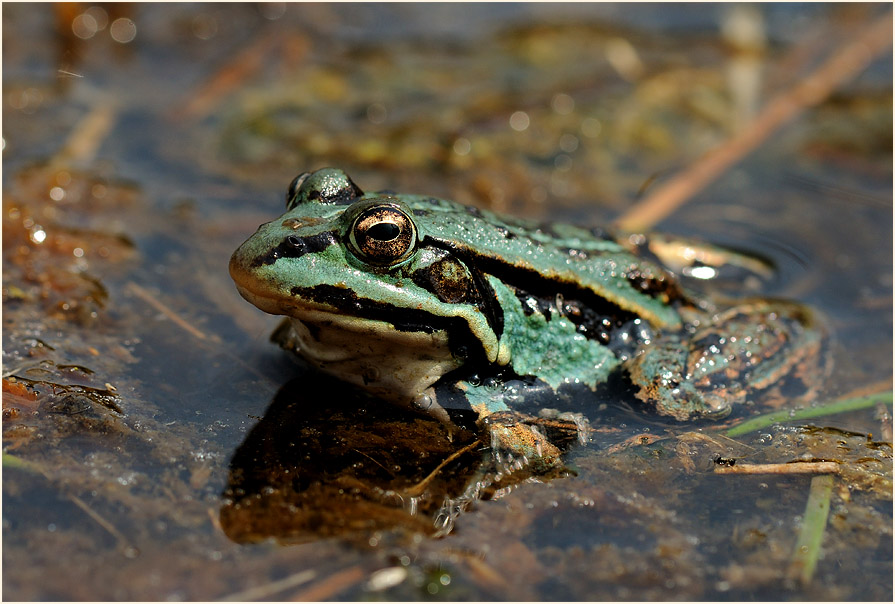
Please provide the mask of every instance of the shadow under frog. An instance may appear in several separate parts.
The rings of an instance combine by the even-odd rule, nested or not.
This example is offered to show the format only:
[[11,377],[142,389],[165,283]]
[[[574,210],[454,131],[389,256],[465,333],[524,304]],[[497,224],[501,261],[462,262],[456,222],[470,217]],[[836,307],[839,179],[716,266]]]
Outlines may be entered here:
[[[445,536],[453,529],[456,518],[478,499],[489,499],[534,476],[541,481],[576,473],[568,464],[547,475],[522,464],[503,464],[491,453],[488,430],[477,423],[477,414],[467,407],[449,408],[451,424],[376,399],[344,382],[307,370],[281,387],[265,414],[233,455],[220,513],[221,526],[229,538],[238,543],[250,543],[272,538],[286,545],[335,536],[364,545],[377,530],[409,535]],[[586,409],[594,404],[594,392],[568,392],[563,408],[576,410],[583,421],[577,424],[543,415],[542,431],[565,452],[571,450],[585,432],[594,449],[599,451],[666,422],[637,408],[632,385],[620,379],[610,381],[598,397],[610,404],[601,406],[597,425],[588,423],[597,418]]]
[[219,519],[225,532],[234,542],[247,543],[272,538],[287,544],[337,536],[365,543],[375,531],[396,529],[411,534],[433,535],[449,532],[455,515],[463,506],[460,502],[484,459],[473,412],[453,411],[454,426],[375,400],[360,391],[328,377],[308,372],[282,386],[260,423],[256,425],[233,456]]

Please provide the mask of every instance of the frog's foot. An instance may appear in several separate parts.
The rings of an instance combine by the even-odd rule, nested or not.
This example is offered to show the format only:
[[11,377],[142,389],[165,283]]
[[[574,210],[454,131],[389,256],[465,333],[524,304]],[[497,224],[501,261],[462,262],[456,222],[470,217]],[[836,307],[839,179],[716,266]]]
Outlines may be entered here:
[[537,427],[539,419],[511,411],[493,413],[482,420],[491,436],[491,446],[495,459],[502,470],[511,470],[527,469],[536,474],[543,474],[562,467],[561,452]]
[[530,424],[537,425],[544,432],[553,443],[558,443],[563,449],[575,442],[581,445],[586,445],[591,430],[587,419],[582,413],[572,412],[563,412],[557,409],[547,408],[541,408],[538,414],[538,418],[530,420]]
[[774,278],[775,268],[770,262],[759,257],[694,239],[665,234],[653,233],[646,237],[623,240],[633,252],[632,242],[642,244],[661,261],[663,265],[677,274],[701,280],[707,279],[735,284],[741,292],[744,286],[753,289]]
[[692,335],[676,334],[662,336],[625,365],[635,386],[639,387],[637,398],[655,405],[658,412],[683,421],[699,417],[719,419],[729,414],[733,405],[744,402],[750,392],[766,388],[791,375],[802,380],[804,386],[810,387],[810,373],[805,367],[816,366],[821,342],[820,332],[814,328],[810,312],[803,306],[795,303],[770,300],[753,300],[741,304],[715,316],[711,323],[697,329]]

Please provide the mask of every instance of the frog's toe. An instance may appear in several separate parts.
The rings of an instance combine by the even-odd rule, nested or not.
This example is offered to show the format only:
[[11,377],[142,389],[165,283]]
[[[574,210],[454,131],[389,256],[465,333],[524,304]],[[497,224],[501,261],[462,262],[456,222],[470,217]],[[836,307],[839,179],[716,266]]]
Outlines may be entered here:
[[561,451],[533,426],[522,423],[510,415],[498,413],[488,417],[485,421],[490,434],[492,450],[499,464],[509,470],[526,468],[536,473],[543,473],[561,466]]
[[698,419],[721,420],[730,414],[735,403],[741,402],[745,396],[742,389],[732,385],[715,389],[707,389],[704,385],[694,384],[679,373],[667,370],[649,380],[636,371],[632,372],[632,377],[639,388],[635,395],[639,399],[652,405],[659,414],[670,416],[680,421]]
[[726,418],[732,412],[734,401],[730,397],[720,396],[711,393],[703,396],[702,404],[698,406],[698,413],[700,417],[711,420],[720,420]]

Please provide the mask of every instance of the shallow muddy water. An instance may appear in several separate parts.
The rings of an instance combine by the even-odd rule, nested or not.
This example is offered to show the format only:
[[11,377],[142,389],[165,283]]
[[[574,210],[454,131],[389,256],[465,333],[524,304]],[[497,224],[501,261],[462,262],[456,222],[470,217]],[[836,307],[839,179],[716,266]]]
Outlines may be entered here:
[[[676,423],[605,401],[574,401],[593,427],[586,444],[567,443],[565,475],[492,486],[478,501],[456,503],[481,461],[474,418],[458,417],[456,429],[371,401],[298,365],[267,339],[279,321],[240,299],[226,270],[230,253],[258,227],[282,213],[283,195],[295,174],[324,166],[342,166],[362,188],[430,194],[530,218],[598,225],[624,220],[639,203],[755,125],[770,101],[803,82],[875,24],[893,21],[885,5],[590,5],[536,4],[90,5],[3,5],[3,595],[8,600],[359,599],[412,600],[892,600],[891,396],[850,412],[787,421],[729,436],[732,424]],[[755,146],[649,227],[742,250],[774,267],[766,278],[704,285],[728,296],[772,295],[812,306],[824,327],[831,372],[804,407],[892,391],[892,51],[866,45],[864,61],[819,101],[771,128]],[[836,462],[835,474],[730,474],[716,469],[734,463]],[[816,547],[804,543],[818,499],[830,507]],[[819,556],[808,572],[802,548]]]

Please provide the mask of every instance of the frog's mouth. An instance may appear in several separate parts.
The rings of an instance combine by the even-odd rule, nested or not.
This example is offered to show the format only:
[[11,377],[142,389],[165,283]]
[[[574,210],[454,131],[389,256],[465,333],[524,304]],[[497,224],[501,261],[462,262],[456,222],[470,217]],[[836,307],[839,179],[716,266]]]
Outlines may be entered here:
[[473,358],[477,361],[493,356],[493,351],[487,350],[466,319],[460,316],[440,316],[420,308],[399,307],[359,296],[349,288],[325,284],[303,287],[284,284],[272,286],[258,279],[235,254],[230,263],[230,273],[238,291],[244,299],[266,313],[286,316],[310,326],[336,327],[356,333],[358,337],[391,339],[399,345],[404,342],[414,346],[418,338],[428,339],[435,335],[450,341],[450,347],[462,358]]
[[450,319],[435,317],[424,311],[409,309],[397,309],[388,305],[358,298],[349,290],[326,285],[305,288],[293,287],[290,296],[283,296],[281,292],[264,287],[259,287],[259,283],[237,265],[231,262],[230,272],[239,293],[247,301],[268,314],[286,316],[300,321],[308,325],[337,325],[341,328],[370,336],[374,334],[380,337],[387,333],[393,333],[396,340],[403,334],[409,339],[414,334],[432,334],[438,332],[462,333],[469,330],[463,321],[455,318]]
[[335,329],[356,334],[355,338],[390,340],[399,345],[405,344],[416,347],[427,341],[431,346],[433,337],[446,344],[448,333],[465,333],[465,323],[459,320],[438,320],[427,313],[389,307],[372,303],[362,304],[350,298],[343,300],[343,306],[321,302],[311,298],[309,294],[287,299],[260,293],[237,283],[237,289],[243,298],[264,312],[275,315],[283,315],[315,329]]

